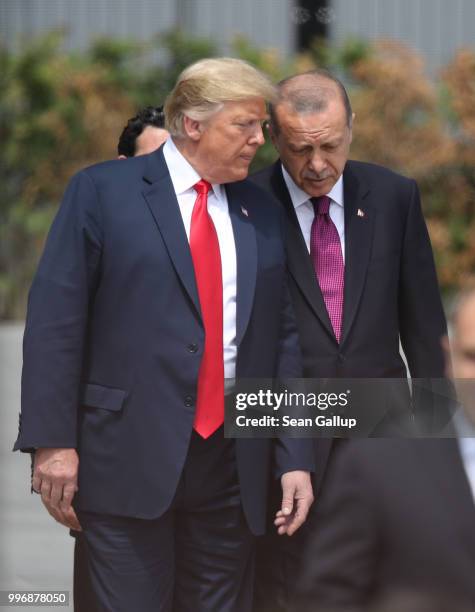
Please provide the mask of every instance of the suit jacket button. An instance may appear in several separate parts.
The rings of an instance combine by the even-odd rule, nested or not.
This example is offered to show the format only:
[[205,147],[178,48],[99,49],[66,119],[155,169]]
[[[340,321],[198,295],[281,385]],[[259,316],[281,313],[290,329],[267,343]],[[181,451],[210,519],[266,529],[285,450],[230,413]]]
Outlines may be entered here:
[[185,397],[185,402],[184,402],[186,407],[190,407],[194,405],[194,398],[191,396],[189,395]]
[[188,344],[187,348],[190,353],[196,353],[198,350],[198,345],[194,343],[189,343],[191,344]]
[[338,361],[340,362],[344,362],[345,360],[345,356],[343,354],[339,353],[338,356]]

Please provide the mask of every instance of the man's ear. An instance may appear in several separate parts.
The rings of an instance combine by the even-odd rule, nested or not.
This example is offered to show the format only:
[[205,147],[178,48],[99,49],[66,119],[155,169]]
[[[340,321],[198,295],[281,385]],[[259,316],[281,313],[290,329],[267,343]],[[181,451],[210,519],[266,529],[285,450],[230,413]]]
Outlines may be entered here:
[[355,113],[352,113],[351,122],[350,126],[348,127],[349,131],[349,141],[350,145],[352,143],[353,133],[352,134],[354,122],[356,116]]
[[269,134],[272,143],[274,147],[278,150],[277,143],[277,137],[274,129],[271,123],[270,122],[266,124],[268,134]]
[[444,351],[445,352],[450,351],[450,344],[449,339],[447,335],[445,335],[441,337],[441,344]]
[[203,123],[199,121],[192,119],[185,115],[183,119],[183,128],[186,135],[193,141],[198,142],[202,136],[203,130]]
[[453,378],[452,362],[451,357],[451,351],[450,342],[448,337],[449,336],[445,335],[441,337],[441,343],[444,354],[445,362],[445,373],[448,378]]

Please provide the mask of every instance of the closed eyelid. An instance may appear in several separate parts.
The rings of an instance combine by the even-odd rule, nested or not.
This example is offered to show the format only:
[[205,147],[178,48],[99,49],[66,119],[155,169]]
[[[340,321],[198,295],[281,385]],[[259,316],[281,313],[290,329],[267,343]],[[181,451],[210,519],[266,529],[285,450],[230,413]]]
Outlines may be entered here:
[[237,121],[233,123],[239,127],[250,129],[254,129],[259,125],[262,129],[264,124],[265,120],[255,119],[254,120],[242,121]]
[[309,146],[305,146],[301,147],[290,145],[290,149],[294,152],[297,153],[301,153],[308,152],[313,150],[313,147]]

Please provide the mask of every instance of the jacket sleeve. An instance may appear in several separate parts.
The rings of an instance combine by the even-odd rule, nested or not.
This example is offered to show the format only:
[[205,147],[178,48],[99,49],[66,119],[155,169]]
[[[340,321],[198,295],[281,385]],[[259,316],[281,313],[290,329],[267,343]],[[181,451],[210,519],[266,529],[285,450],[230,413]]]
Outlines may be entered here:
[[[284,278],[284,285],[282,293],[281,322],[278,361],[276,374],[279,385],[296,390],[295,387],[301,387],[303,373],[301,352],[297,327],[286,274]],[[286,472],[297,470],[315,472],[315,458],[314,443],[312,439],[278,436],[275,441],[275,477],[279,478]],[[281,214],[283,240],[285,239],[284,232],[285,225]]]
[[52,226],[29,294],[27,318],[23,344],[23,359],[21,409],[19,433],[14,449],[26,451],[39,447],[67,448],[76,446],[77,410],[89,306],[99,278],[102,244],[102,225],[96,188],[87,171],[82,171],[71,180]]
[[426,225],[422,213],[419,192],[415,182],[411,181],[410,199],[403,242],[403,249],[401,261],[399,314],[402,344],[405,352],[412,377],[444,377],[444,358],[440,338],[447,333],[446,323],[441,300],[431,245]]
[[445,378],[445,361],[441,341],[442,337],[448,333],[439,288],[430,240],[422,212],[419,191],[415,181],[410,181],[411,189],[403,243],[400,274],[399,313],[401,343],[408,362],[411,378],[416,379],[413,388],[413,406],[415,415],[424,431],[434,432],[444,426],[448,420],[451,410],[453,394],[453,387],[449,380]]

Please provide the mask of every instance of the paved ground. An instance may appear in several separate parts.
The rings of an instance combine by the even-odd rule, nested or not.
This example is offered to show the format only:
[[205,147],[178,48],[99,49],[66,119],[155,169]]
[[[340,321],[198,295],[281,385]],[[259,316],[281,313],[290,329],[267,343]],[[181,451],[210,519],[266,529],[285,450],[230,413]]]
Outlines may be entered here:
[[[23,324],[0,324],[0,590],[48,590],[69,590],[72,600],[72,562],[73,542],[66,529],[57,524],[44,509],[38,496],[29,493],[29,456],[10,452],[17,435],[20,402],[21,346]],[[21,607],[7,608],[13,610],[60,610],[66,607]]]

